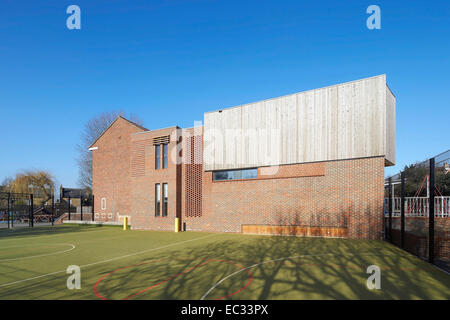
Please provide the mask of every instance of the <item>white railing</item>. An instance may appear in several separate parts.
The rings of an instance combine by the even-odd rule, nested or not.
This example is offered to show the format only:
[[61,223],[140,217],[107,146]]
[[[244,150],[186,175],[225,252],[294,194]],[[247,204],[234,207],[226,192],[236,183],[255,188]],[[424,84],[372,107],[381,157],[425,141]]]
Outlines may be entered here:
[[[428,217],[429,207],[429,198],[425,197],[405,197],[405,217]],[[435,217],[450,217],[450,196],[443,196],[437,197],[436,195],[435,200]],[[401,212],[401,197],[394,197],[392,200],[392,206],[393,210],[392,215],[395,217],[400,216]],[[389,208],[388,204],[389,199],[385,197],[384,202],[384,212],[387,217]]]

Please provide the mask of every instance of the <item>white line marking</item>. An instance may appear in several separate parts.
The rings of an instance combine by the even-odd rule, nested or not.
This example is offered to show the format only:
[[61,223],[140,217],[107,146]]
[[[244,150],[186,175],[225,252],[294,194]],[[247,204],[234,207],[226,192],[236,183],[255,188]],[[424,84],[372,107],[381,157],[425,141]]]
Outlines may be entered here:
[[31,245],[19,246],[4,247],[0,249],[11,248],[20,247],[18,248],[29,247],[39,247],[49,245],[53,245],[57,246],[58,245],[67,246],[71,246],[71,248],[51,253],[38,255],[24,257],[18,258],[0,259],[0,262],[9,261],[14,261],[28,259],[39,257],[43,257],[53,255],[60,254],[74,250],[76,247],[75,245],[68,243],[59,243],[61,244],[56,243],[50,244],[46,243],[46,244]]
[[[80,268],[85,268],[91,266],[108,262],[121,259],[140,254],[157,250],[162,249],[180,244],[189,242],[202,239],[216,235],[217,234],[209,234],[209,235],[202,237],[196,238],[174,243],[167,245],[155,248],[148,249],[141,251],[118,257],[112,258],[105,260],[92,263],[80,266]],[[34,277],[25,279],[3,284],[0,284],[0,288],[24,282],[41,278],[61,273],[65,273],[67,271],[65,270],[61,270],[63,271],[58,271],[46,274],[41,275]]]
[[84,265],[79,268],[85,267],[88,267],[94,265],[112,261],[132,256],[161,249],[177,245],[178,244],[185,243],[205,238],[215,235],[216,234],[211,234],[206,236],[198,238],[178,242],[160,247],[148,249],[139,252],[133,253],[126,255],[109,259],[98,262],[93,263]]
[[[310,257],[325,256],[329,255],[340,256],[344,256],[345,258],[345,255],[337,254],[328,254],[302,255],[286,257],[270,260],[269,260],[249,266],[234,272],[227,276],[223,278],[219,281],[204,294],[200,299],[200,300],[204,300],[213,290],[226,280],[243,271],[247,269],[253,268],[264,264],[279,261],[288,259],[292,259],[304,257]],[[391,254],[357,254],[360,255],[369,255],[380,256],[393,255]]]
[[[85,233],[90,232],[88,233],[95,232],[100,232],[109,231],[111,230],[103,229],[105,230],[100,230],[84,231],[80,231],[68,233],[62,233],[52,234],[40,236],[40,239],[47,237],[63,236],[73,235],[71,234]],[[0,237],[1,242],[6,241],[10,241],[25,240],[29,240],[29,238],[25,237],[21,237],[19,236],[18,238],[2,239],[2,237]],[[24,236],[25,236],[30,234],[24,234]],[[13,229],[12,229],[10,230],[15,230]],[[13,231],[12,231],[10,232],[15,232]],[[1,235],[1,230],[0,233]]]

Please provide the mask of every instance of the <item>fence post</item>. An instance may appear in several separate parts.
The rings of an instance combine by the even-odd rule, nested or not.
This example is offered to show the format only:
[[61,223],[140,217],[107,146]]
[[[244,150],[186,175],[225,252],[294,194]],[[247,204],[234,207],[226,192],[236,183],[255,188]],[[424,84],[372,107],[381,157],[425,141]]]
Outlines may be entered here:
[[30,226],[33,227],[34,227],[34,207],[33,194],[30,194],[30,211],[31,209],[30,214]]
[[92,195],[92,200],[91,207],[92,205],[91,211],[92,215],[91,220],[94,221],[94,198],[95,200],[94,195]]
[[82,222],[83,220],[83,205],[82,203],[83,199],[81,193],[80,195],[80,217]]
[[54,216],[55,206],[55,202],[54,195],[52,195],[52,211],[51,218],[52,226],[54,226]]
[[11,208],[10,206],[11,214],[11,227],[14,228],[14,221],[15,217],[14,210],[14,194],[10,200],[10,204]]
[[62,190],[60,189],[59,203],[57,211],[58,218],[59,217],[63,215],[63,210],[62,206],[63,196]]
[[404,249],[405,231],[405,173],[403,172],[401,172],[401,248]]
[[389,201],[388,205],[389,215],[388,221],[389,219],[389,241],[392,242],[392,177],[389,177],[388,184],[388,188],[389,188],[388,192],[389,196]]
[[70,204],[71,200],[70,195],[68,198],[68,214],[69,222],[71,219]]
[[28,202],[28,206],[29,214],[28,219],[29,227],[31,227],[31,218],[32,220],[31,215],[31,193],[29,196]]
[[435,159],[431,158],[429,163],[430,167],[429,177],[430,185],[429,208],[429,245],[429,262],[432,263],[434,262],[434,227],[435,209],[434,211],[435,205],[434,201],[435,199]]
[[8,225],[8,229],[10,229],[10,193],[8,193],[7,204],[7,209]]

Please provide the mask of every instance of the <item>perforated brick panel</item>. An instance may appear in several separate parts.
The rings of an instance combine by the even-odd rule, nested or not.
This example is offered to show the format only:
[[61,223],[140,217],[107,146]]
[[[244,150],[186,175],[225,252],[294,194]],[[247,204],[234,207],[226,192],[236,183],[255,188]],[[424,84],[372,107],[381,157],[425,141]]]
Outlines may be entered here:
[[185,149],[187,162],[185,165],[186,169],[185,183],[186,187],[186,208],[185,215],[188,217],[202,217],[202,177],[203,173],[202,156],[202,136],[194,136],[192,137],[188,137],[187,145]]
[[131,176],[134,177],[144,176],[145,174],[145,147],[149,144],[149,140],[143,140],[141,141],[135,141],[132,143],[131,154]]

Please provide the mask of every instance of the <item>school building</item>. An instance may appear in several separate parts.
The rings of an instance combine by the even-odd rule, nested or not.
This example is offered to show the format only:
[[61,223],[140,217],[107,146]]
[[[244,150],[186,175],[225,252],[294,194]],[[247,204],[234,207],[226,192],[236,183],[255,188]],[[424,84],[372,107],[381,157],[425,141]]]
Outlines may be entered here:
[[182,231],[202,231],[377,239],[382,238],[383,224],[384,168],[395,164],[395,98],[386,83],[386,75],[373,77],[205,113],[203,123],[187,129],[177,127],[149,130],[119,116],[92,145],[93,192],[95,197],[95,220],[120,222],[124,216],[128,217],[132,229],[174,230],[175,218],[180,218]]

